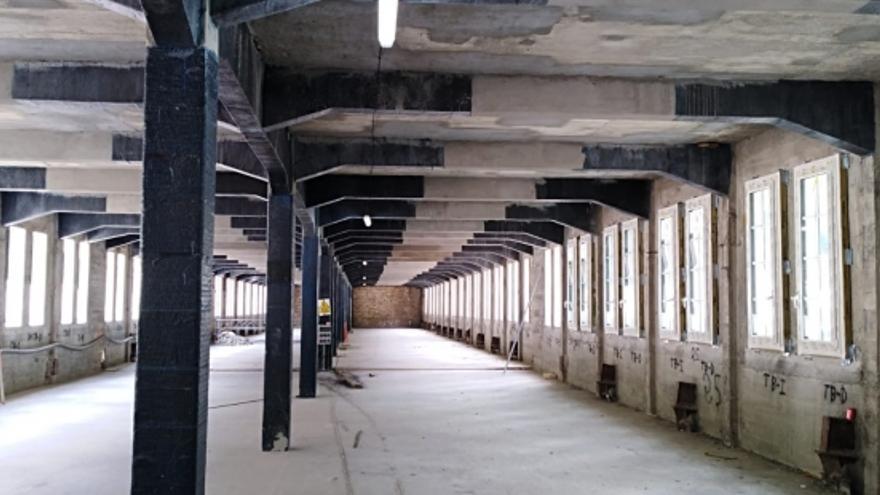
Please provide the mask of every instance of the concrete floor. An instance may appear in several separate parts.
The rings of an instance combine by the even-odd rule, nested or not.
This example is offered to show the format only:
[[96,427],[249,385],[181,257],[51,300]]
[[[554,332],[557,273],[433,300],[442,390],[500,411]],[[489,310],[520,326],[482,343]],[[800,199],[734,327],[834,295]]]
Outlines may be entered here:
[[[825,493],[812,479],[740,451],[727,449],[703,436],[677,432],[673,425],[595,398],[522,369],[501,374],[502,359],[417,329],[357,330],[339,365],[358,370],[367,388],[354,390],[338,387],[329,376],[322,377],[318,399],[293,401],[295,449],[286,453],[259,452],[262,345],[212,348],[207,483],[210,494],[454,494],[779,494],[788,493],[811,494]],[[14,396],[0,411],[0,494],[119,494],[129,491],[133,366],[127,367],[72,383]]]

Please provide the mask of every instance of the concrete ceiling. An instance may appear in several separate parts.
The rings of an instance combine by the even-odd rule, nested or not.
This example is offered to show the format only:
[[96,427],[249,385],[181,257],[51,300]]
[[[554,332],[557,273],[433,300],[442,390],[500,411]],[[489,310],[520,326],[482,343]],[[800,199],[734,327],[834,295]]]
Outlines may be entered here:
[[[880,12],[879,2],[860,0],[550,0],[547,5],[467,5],[401,4],[396,46],[383,54],[381,69],[482,74],[575,75],[670,78],[871,80],[880,77],[880,24],[874,14]],[[375,41],[375,3],[361,1],[327,0],[251,23],[268,64],[304,68],[325,68],[376,71],[378,47]]]

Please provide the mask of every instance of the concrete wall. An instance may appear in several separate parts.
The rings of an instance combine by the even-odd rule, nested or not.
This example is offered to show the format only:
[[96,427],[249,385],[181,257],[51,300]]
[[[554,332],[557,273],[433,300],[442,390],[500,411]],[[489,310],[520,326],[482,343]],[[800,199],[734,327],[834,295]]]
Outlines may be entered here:
[[[716,201],[714,243],[715,261],[713,287],[717,295],[715,303],[714,343],[708,344],[660,338],[654,301],[657,296],[656,224],[657,210],[706,194],[705,190],[670,179],[655,179],[652,188],[652,215],[643,223],[642,238],[643,250],[641,279],[643,320],[638,336],[624,336],[618,331],[604,331],[601,308],[601,231],[593,240],[593,329],[544,328],[544,257],[539,249],[531,259],[531,278],[537,282],[537,292],[523,337],[523,359],[538,372],[548,372],[571,385],[594,393],[602,363],[616,365],[618,403],[672,421],[680,381],[697,385],[699,425],[703,433],[814,475],[821,476],[821,464],[814,450],[819,449],[823,416],[842,417],[848,407],[858,409],[858,447],[862,458],[854,471],[856,493],[878,493],[880,445],[878,368],[877,275],[877,180],[872,157],[845,156],[848,161],[845,201],[848,227],[845,243],[852,249],[853,262],[850,277],[852,346],[856,351],[853,360],[756,349],[749,346],[746,301],[744,183],[748,180],[836,154],[839,150],[801,135],[769,128],[735,145],[731,192]],[[789,251],[788,260],[794,256],[794,194],[788,194],[787,214]],[[600,229],[632,218],[604,208],[599,218]],[[785,277],[790,291],[794,289],[795,277]],[[798,335],[792,322],[789,335]],[[570,230],[569,238],[581,234]]]
[[353,327],[358,328],[405,327],[413,327],[421,325],[422,302],[420,289],[402,286],[366,286],[355,288],[353,292]]

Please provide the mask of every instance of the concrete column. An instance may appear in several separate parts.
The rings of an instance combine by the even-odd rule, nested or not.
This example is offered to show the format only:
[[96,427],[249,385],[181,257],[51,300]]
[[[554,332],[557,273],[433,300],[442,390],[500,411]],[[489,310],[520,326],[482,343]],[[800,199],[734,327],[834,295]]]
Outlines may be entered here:
[[289,448],[291,435],[292,337],[293,297],[295,230],[293,197],[289,194],[273,194],[269,201],[268,223],[267,300],[263,419],[262,432],[262,451],[284,451]]
[[[319,257],[319,282],[318,287],[319,299],[330,299],[332,302],[332,290],[333,292],[332,282],[333,278],[332,273],[332,258],[329,252],[329,246],[322,242]],[[316,371],[322,369],[329,369],[332,365],[332,359],[329,354],[319,355]],[[322,324],[332,324],[332,313],[330,317],[318,317],[319,326]]]
[[143,176],[142,252],[144,270],[135,394],[132,494],[204,494],[205,478],[210,334],[212,313],[211,297],[214,215],[218,74],[217,54],[207,48],[153,47],[148,50],[146,71],[145,120],[145,142]]
[[314,398],[316,393],[317,355],[317,330],[318,318],[317,314],[318,292],[319,240],[316,234],[304,235],[303,242],[302,267],[302,295],[301,350],[301,362],[299,380],[299,398]]

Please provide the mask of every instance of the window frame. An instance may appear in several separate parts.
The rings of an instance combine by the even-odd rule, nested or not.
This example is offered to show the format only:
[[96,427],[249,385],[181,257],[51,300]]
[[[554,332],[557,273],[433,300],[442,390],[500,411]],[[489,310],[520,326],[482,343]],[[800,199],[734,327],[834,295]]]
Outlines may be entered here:
[[610,333],[619,334],[619,286],[619,224],[614,224],[603,229],[602,240],[603,313],[603,333]]
[[[657,262],[656,278],[657,290],[657,326],[659,335],[661,339],[680,341],[683,335],[682,328],[684,320],[683,302],[682,257],[683,248],[682,241],[683,207],[680,203],[657,210],[657,232],[656,236]],[[663,273],[661,269],[661,254],[663,250],[663,243],[661,226],[664,220],[671,220],[671,263],[672,291],[671,298],[672,328],[665,328],[663,324],[662,312],[664,295],[663,290]]]
[[704,263],[704,272],[706,293],[704,299],[704,314],[703,321],[705,332],[699,332],[692,329],[693,320],[686,308],[685,315],[685,324],[686,340],[693,343],[714,344],[717,329],[716,320],[717,313],[715,298],[715,273],[716,269],[715,250],[715,196],[710,193],[689,200],[685,203],[684,220],[685,256],[685,294],[686,304],[690,304],[689,269],[687,262],[690,258],[690,244],[688,240],[691,229],[690,222],[690,213],[699,209],[703,211],[702,239],[705,256]]
[[520,319],[522,323],[529,323],[530,321],[531,305],[533,292],[531,288],[531,255],[522,255],[520,281],[520,288],[521,306],[520,311],[521,315]]
[[[746,181],[744,185],[744,221],[743,228],[745,248],[746,288],[746,316],[748,335],[748,344],[750,348],[784,351],[784,343],[788,333],[786,322],[786,290],[784,280],[783,265],[786,258],[786,246],[787,238],[783,213],[786,197],[782,172],[778,171],[771,174]],[[775,294],[772,306],[774,313],[772,319],[775,324],[773,335],[768,337],[754,335],[754,323],[751,309],[752,303],[752,260],[753,256],[752,229],[752,210],[750,203],[752,195],[763,190],[770,191],[770,203],[773,208],[771,215],[772,226],[770,255],[774,262],[772,281]]]
[[577,255],[578,239],[575,237],[566,240],[565,253],[566,255],[564,271],[565,295],[564,301],[565,319],[569,329],[579,329],[578,320],[577,296],[578,290],[576,283],[578,271],[578,259]]
[[[621,335],[633,337],[641,337],[643,327],[642,312],[642,252],[641,223],[637,217],[620,223],[620,246],[619,250],[620,256],[620,292],[619,296],[621,309],[620,314],[620,320]],[[632,294],[633,298],[632,307],[633,313],[632,318],[634,324],[627,326],[626,321],[626,292],[624,270],[626,261],[625,256],[625,242],[627,234],[631,234],[633,239],[632,266]]]
[[578,316],[578,328],[582,331],[593,331],[593,309],[592,304],[593,300],[592,267],[592,237],[589,233],[577,237],[577,275],[578,285],[577,294],[578,308],[577,312]]
[[[842,155],[838,154],[833,156],[813,161],[794,168],[792,187],[794,191],[794,216],[796,220],[794,270],[796,291],[793,298],[798,331],[798,354],[833,357],[845,357],[847,343],[851,340],[847,307],[848,297],[848,271],[844,258],[846,235],[846,212],[844,200],[845,174],[843,168]],[[813,341],[805,339],[805,328],[803,320],[803,294],[799,287],[804,276],[801,262],[804,248],[800,228],[802,214],[801,207],[801,180],[828,173],[830,220],[830,231],[832,279],[834,302],[831,306],[834,313],[832,320],[835,324],[832,341]]]
[[543,280],[544,289],[543,293],[544,307],[544,327],[548,328],[552,327],[553,303],[553,285],[552,280],[553,262],[552,247],[546,247],[543,254],[544,259]]
[[563,258],[565,250],[563,245],[554,245],[552,249],[552,261],[553,265],[552,272],[552,297],[553,315],[552,324],[553,328],[561,329],[565,323],[565,319],[563,291],[564,291],[564,265]]

